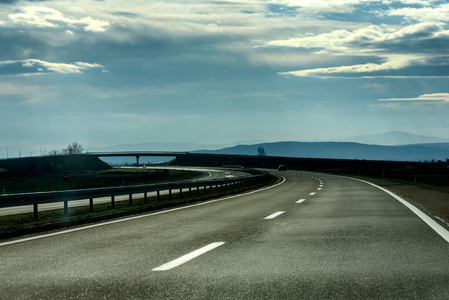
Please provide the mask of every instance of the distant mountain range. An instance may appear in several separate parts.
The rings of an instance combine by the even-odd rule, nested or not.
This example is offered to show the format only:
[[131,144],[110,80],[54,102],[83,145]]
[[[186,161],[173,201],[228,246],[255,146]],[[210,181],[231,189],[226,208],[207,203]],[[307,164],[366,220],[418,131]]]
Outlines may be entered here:
[[[124,144],[93,149],[90,151],[183,151],[197,153],[229,154],[238,155],[257,155],[257,147],[263,147],[269,156],[301,157],[320,158],[347,159],[384,160],[417,161],[424,161],[439,160],[446,161],[449,157],[449,140],[434,137],[418,135],[402,132],[392,131],[383,134],[358,136],[334,142],[296,142],[298,141],[265,143],[256,140],[246,142],[242,141],[227,145],[223,144],[175,143],[161,143],[155,142],[135,144]],[[159,157],[143,158],[143,162],[159,162],[163,159]],[[109,163],[117,163],[125,158],[108,158]],[[133,163],[132,157],[128,162]]]
[[[165,143],[161,142],[153,142],[130,144],[124,144],[102,147],[90,148],[89,152],[148,151],[166,151],[222,154],[245,155],[257,155],[257,147],[263,147],[269,156],[301,157],[320,158],[347,159],[386,160],[419,161],[441,160],[446,161],[449,157],[449,139],[444,139],[428,136],[417,135],[404,132],[391,131],[384,134],[357,136],[334,142],[296,142],[298,141],[266,143],[258,140],[248,141],[240,141],[228,144],[216,144],[169,142]],[[103,159],[109,163],[135,163],[135,158],[112,157]],[[172,159],[159,157],[141,157],[141,163],[155,163]],[[21,156],[40,156],[39,151],[22,148]],[[18,157],[19,150],[9,148],[9,157]],[[41,153],[46,149],[40,149]]]
[[[174,142],[154,142],[136,143],[122,144],[103,147],[95,147],[88,150],[91,152],[126,151],[185,151],[208,150],[216,150],[239,145],[253,145],[267,143],[266,141],[256,140],[249,141],[237,141],[233,143],[221,144],[194,143]],[[392,131],[381,134],[356,136],[340,140],[335,140],[332,142],[351,142],[372,145],[385,145],[394,146],[399,145],[422,144],[449,143],[449,139],[444,139],[428,136],[418,135],[404,132]],[[330,142],[328,141],[318,141],[321,142]]]
[[256,140],[250,141],[238,141],[233,143],[225,144],[216,144],[194,143],[172,142],[154,142],[136,143],[122,144],[110,146],[102,147],[96,147],[88,151],[91,152],[102,152],[125,151],[168,151],[179,152],[192,151],[201,149],[210,150],[214,150],[232,146],[240,144],[252,144],[261,143],[264,141]]
[[238,155],[258,155],[257,147],[263,147],[268,156],[299,157],[339,159],[383,160],[404,161],[424,161],[439,160],[446,161],[449,157],[449,143],[441,144],[412,145],[394,146],[371,145],[348,142],[279,142],[275,143],[266,143],[251,145],[242,145],[226,148],[219,150],[208,150],[194,151],[198,153],[223,154]]
[[405,132],[391,131],[382,134],[357,136],[352,137],[341,140],[338,142],[353,142],[372,145],[391,145],[389,146],[402,145],[418,144],[429,143],[449,143],[449,139],[443,139],[435,137],[419,135],[409,133]]

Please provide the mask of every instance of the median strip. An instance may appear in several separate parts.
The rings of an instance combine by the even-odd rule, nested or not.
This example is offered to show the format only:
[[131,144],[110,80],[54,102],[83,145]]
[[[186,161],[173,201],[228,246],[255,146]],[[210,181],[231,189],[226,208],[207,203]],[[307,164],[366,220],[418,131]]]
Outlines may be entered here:
[[157,215],[159,215],[196,207],[209,204],[236,198],[265,191],[279,186],[286,182],[286,178],[282,176],[282,181],[276,184],[270,186],[247,192],[230,196],[224,197],[184,206],[182,206],[166,210],[124,218],[119,219],[85,226],[76,228],[59,231],[47,234],[43,234],[27,238],[19,239],[7,242],[0,242],[0,247],[44,238],[80,231],[103,226],[144,218],[151,217]]
[[215,242],[192,252],[172,261],[162,265],[156,268],[152,269],[152,271],[166,271],[172,269],[181,265],[197,257],[218,247],[224,244],[226,242]]

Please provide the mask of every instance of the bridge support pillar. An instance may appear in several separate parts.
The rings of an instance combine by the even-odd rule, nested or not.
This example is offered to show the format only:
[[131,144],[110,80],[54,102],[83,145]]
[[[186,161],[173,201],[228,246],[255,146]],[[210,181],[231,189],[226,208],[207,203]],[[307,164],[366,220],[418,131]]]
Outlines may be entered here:
[[136,159],[137,167],[139,166],[139,162],[140,156],[136,155]]

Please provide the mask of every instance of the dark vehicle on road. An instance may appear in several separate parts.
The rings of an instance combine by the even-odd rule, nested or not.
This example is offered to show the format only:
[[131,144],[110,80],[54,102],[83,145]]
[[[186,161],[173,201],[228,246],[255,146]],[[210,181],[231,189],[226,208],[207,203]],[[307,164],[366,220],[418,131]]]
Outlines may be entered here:
[[280,165],[279,164],[278,171],[287,171],[287,167],[284,165]]

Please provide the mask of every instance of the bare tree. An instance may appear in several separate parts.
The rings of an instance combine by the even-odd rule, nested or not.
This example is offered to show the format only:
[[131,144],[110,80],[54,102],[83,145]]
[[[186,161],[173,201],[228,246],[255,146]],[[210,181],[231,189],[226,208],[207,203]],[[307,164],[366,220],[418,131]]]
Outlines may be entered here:
[[259,146],[257,150],[258,154],[258,156],[266,156],[266,152],[264,148],[260,146]]
[[48,152],[48,155],[51,156],[55,156],[59,155],[59,151],[55,150],[52,150]]
[[72,142],[74,143],[68,145],[67,148],[63,149],[62,148],[62,153],[67,155],[82,154],[84,153],[84,149],[82,145],[76,142]]

